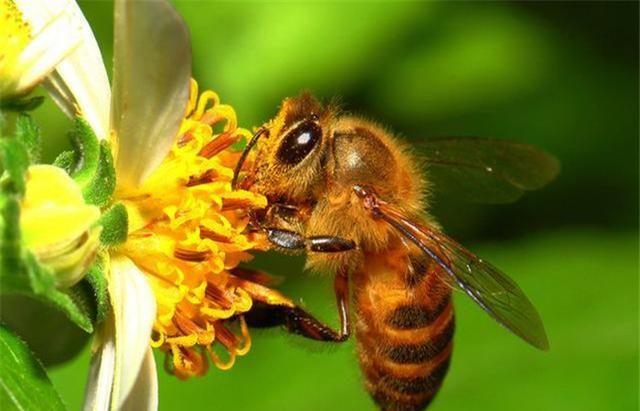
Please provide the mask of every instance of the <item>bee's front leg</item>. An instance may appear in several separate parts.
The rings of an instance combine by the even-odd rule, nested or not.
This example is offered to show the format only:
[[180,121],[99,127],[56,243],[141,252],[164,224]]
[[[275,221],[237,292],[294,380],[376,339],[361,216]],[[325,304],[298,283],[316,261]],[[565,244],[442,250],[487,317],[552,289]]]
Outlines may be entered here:
[[264,327],[283,326],[289,332],[314,340],[329,342],[344,342],[350,337],[349,304],[348,274],[346,269],[339,269],[334,281],[334,289],[336,297],[340,322],[340,328],[338,332],[319,320],[299,306],[274,305],[263,302],[256,302],[252,308],[245,316],[248,324],[255,327]]

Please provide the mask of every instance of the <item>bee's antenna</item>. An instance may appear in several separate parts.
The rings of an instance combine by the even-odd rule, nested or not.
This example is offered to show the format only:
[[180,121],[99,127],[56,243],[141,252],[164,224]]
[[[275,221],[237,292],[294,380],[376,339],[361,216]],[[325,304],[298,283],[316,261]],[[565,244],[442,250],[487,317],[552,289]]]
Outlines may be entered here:
[[232,181],[232,189],[235,190],[240,172],[244,162],[246,159],[250,151],[257,142],[260,136],[264,134],[268,130],[263,127],[256,132],[244,149],[239,159],[234,171],[234,175]]

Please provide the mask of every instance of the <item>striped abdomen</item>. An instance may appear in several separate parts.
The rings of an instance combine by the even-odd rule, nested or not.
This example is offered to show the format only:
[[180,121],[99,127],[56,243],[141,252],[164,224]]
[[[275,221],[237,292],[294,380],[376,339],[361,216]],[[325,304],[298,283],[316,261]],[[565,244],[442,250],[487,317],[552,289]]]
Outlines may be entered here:
[[382,410],[405,411],[424,409],[431,402],[441,385],[449,366],[454,328],[454,317],[450,288],[439,280],[436,274],[437,266],[417,251],[412,255],[395,250],[383,254],[369,255],[354,277],[355,299],[357,313],[356,330],[359,358],[367,390]]

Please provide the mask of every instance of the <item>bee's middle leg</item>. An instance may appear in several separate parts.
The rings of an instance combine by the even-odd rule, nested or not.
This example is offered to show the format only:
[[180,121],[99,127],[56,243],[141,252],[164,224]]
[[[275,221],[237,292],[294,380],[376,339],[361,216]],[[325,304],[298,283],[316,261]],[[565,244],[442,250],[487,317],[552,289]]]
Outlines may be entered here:
[[298,250],[303,250],[326,253],[341,252],[352,250],[356,247],[354,241],[340,237],[334,236],[326,236],[324,235],[305,237],[301,234],[290,230],[272,227],[267,227],[265,230],[269,241],[274,244],[285,249]]
[[275,245],[282,248],[292,250],[303,250],[324,253],[331,253],[348,251],[356,248],[355,242],[349,239],[330,235],[317,235],[306,237],[302,234],[293,230],[281,227],[281,221],[301,220],[301,215],[305,213],[295,206],[290,205],[283,203],[274,203],[269,205],[266,211],[261,216],[256,212],[250,213],[253,226],[263,231],[270,242]]
[[314,340],[329,342],[344,342],[349,338],[350,334],[349,305],[348,307],[349,298],[348,277],[347,270],[340,268],[334,280],[334,288],[340,321],[340,329],[336,331],[316,318],[301,307],[297,306],[271,305],[264,303],[257,303],[245,317],[249,326],[262,327],[283,326],[289,332]]

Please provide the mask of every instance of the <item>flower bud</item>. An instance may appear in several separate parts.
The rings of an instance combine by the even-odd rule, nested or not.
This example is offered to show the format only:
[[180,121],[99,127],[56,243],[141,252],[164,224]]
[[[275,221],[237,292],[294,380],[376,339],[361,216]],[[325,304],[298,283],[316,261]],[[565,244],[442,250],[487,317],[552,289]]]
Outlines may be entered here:
[[95,257],[99,243],[100,227],[94,225],[100,216],[100,211],[98,207],[86,204],[80,189],[74,180],[62,169],[49,165],[35,165],[28,168],[26,190],[21,207],[20,223],[23,243],[36,257],[40,263],[52,270],[58,287],[63,288],[69,287],[81,280]]

